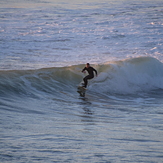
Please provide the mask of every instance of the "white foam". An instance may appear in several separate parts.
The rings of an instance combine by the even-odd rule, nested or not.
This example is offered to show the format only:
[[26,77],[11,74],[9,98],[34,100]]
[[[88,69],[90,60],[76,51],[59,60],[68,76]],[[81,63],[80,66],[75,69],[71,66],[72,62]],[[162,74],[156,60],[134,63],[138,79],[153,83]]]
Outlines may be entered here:
[[147,92],[154,89],[163,89],[163,64],[154,58],[148,57],[138,57],[140,58],[129,59],[131,60],[126,60],[109,65],[107,65],[109,69],[105,69],[107,68],[100,70],[105,72],[100,72],[98,77],[93,80],[90,85],[90,89],[98,90],[102,93],[106,93],[111,92],[111,93],[130,94],[134,94],[140,92]]

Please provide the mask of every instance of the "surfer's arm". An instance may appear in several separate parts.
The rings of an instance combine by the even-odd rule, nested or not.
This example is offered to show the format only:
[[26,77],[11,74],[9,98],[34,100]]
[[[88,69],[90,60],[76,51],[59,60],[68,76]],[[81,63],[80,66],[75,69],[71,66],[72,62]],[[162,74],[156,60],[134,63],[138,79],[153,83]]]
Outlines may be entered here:
[[97,69],[96,71],[93,67],[93,71],[95,71],[97,77],[98,73],[97,75]]
[[86,67],[82,70],[82,73],[85,73]]

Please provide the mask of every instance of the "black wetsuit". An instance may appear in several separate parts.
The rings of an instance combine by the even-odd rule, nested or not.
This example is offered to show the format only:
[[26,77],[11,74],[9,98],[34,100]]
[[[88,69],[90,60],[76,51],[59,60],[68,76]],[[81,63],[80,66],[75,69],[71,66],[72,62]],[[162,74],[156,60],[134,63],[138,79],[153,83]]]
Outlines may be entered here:
[[92,67],[87,67],[89,68],[85,67],[82,71],[83,73],[85,70],[89,72],[87,73],[90,75],[88,75],[83,79],[84,83],[84,87],[86,88],[88,83],[88,79],[90,79],[94,78],[94,73],[93,72],[94,70],[97,76],[97,71]]

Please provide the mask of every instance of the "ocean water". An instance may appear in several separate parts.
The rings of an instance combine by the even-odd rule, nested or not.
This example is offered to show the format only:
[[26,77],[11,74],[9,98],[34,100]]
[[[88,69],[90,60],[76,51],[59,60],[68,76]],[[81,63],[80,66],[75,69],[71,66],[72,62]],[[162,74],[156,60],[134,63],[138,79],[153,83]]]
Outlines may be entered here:
[[[1,0],[0,3],[0,162],[7,163],[44,163],[61,162],[84,163],[82,162],[105,163],[135,162],[152,163],[159,163],[163,162],[163,5],[162,0],[115,0],[79,0],[75,1],[61,0]],[[90,81],[84,98],[77,91],[77,87],[85,75],[80,72],[88,61],[98,72],[98,76]]]

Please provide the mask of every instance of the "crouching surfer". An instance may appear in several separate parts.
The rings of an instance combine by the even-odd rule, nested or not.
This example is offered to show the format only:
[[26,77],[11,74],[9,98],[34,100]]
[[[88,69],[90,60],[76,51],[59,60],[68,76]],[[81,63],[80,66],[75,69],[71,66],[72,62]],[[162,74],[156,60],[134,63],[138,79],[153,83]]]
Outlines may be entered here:
[[84,82],[83,87],[86,88],[88,83],[88,80],[94,78],[94,73],[95,71],[97,77],[97,69],[96,71],[93,67],[92,68],[88,62],[86,65],[86,66],[82,71],[84,74],[86,70],[87,71],[89,75],[88,75],[85,77],[83,79]]

